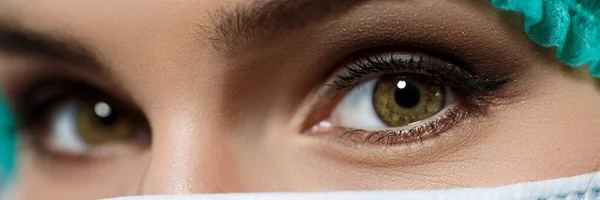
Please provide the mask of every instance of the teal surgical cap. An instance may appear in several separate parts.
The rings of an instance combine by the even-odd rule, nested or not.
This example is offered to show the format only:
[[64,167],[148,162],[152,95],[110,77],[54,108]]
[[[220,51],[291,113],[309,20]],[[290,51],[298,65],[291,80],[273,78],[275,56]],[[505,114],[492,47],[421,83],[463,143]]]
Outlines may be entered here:
[[13,133],[14,127],[14,120],[1,94],[0,97],[0,187],[11,174],[13,170],[15,151],[15,134]]
[[512,11],[520,13],[524,15],[525,23],[524,29],[531,40],[540,45],[546,47],[556,47],[557,51],[556,56],[564,63],[572,67],[576,67],[589,65],[591,74],[595,77],[600,78],[600,0],[492,0],[492,4],[499,9]]

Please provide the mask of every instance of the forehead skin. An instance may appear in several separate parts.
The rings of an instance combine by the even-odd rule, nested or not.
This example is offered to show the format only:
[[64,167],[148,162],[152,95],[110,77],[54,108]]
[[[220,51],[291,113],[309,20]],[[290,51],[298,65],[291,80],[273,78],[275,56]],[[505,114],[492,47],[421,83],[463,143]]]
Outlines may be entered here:
[[[134,159],[120,159],[90,168],[91,174],[76,169],[59,173],[36,165],[30,153],[22,153],[23,190],[34,188],[36,193],[25,193],[24,198],[43,199],[45,194],[55,197],[65,196],[80,199],[126,195],[169,193],[194,193],[394,189],[432,189],[462,187],[483,187],[577,175],[594,171],[600,160],[595,154],[600,134],[592,134],[599,124],[600,96],[592,82],[574,72],[570,73],[551,56],[552,52],[542,51],[530,42],[523,33],[518,18],[507,16],[494,9],[485,1],[434,0],[424,1],[366,1],[355,9],[347,19],[339,19],[307,25],[307,30],[290,33],[281,38],[258,44],[249,44],[239,51],[225,52],[212,40],[217,12],[259,2],[243,0],[155,0],[59,0],[45,1],[23,0],[0,0],[0,21],[8,21],[35,31],[68,36],[89,46],[107,68],[102,76],[89,78],[128,96],[144,111],[152,125],[154,143],[151,150]],[[344,43],[359,43],[355,35],[380,32],[396,37],[419,35],[422,30],[453,35],[440,38],[456,52],[468,52],[468,48],[490,46],[473,50],[506,58],[498,62],[518,66],[515,93],[524,97],[509,104],[496,107],[496,113],[489,118],[468,120],[465,127],[451,131],[474,133],[463,137],[447,137],[418,149],[402,149],[402,153],[372,150],[342,152],[322,147],[330,143],[299,134],[295,115],[305,97],[320,79],[333,70],[322,67],[336,64],[327,57],[342,57],[348,50],[333,51]],[[360,23],[344,26],[359,18],[372,22],[386,21],[375,16],[376,12],[386,16],[399,18],[401,22],[384,22],[394,25],[424,24],[419,28],[401,30]],[[25,74],[0,66],[0,73]],[[435,36],[422,36],[421,41],[438,41]],[[0,76],[8,89],[12,78]],[[324,38],[340,35],[329,42]],[[11,59],[0,56],[0,61]]]

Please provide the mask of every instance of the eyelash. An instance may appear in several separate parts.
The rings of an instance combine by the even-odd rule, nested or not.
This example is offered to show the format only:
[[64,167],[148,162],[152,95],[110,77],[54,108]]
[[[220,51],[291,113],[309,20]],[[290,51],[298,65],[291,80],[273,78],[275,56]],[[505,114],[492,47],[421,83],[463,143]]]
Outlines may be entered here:
[[79,97],[89,95],[97,95],[98,90],[94,87],[82,82],[73,81],[68,78],[53,78],[40,80],[33,85],[25,88],[30,88],[20,92],[21,94],[18,99],[17,109],[18,125],[18,130],[26,130],[34,128],[38,128],[37,125],[44,125],[39,123],[39,122],[44,120],[49,110],[52,110],[56,104],[66,99],[74,97]]
[[463,68],[438,58],[420,53],[407,53],[389,52],[391,53],[367,54],[360,54],[359,58],[345,65],[340,73],[334,75],[325,94],[324,99],[338,99],[353,90],[358,85],[371,78],[383,75],[406,72],[427,74],[437,83],[447,86],[458,94],[460,102],[449,106],[428,119],[424,120],[422,124],[395,128],[397,130],[367,130],[351,128],[335,127],[331,129],[339,134],[338,139],[345,138],[352,140],[359,140],[364,143],[393,145],[400,144],[405,144],[431,137],[448,130],[469,116],[476,116],[487,113],[487,106],[495,101],[494,92],[504,87],[508,82],[507,77],[495,78],[482,78],[490,76],[477,75]]
[[464,107],[460,105],[457,105],[452,108],[445,111],[441,111],[442,114],[435,119],[409,129],[395,130],[368,130],[348,128],[337,128],[343,133],[337,138],[342,138],[346,137],[352,139],[353,136],[357,136],[365,143],[393,145],[400,144],[406,144],[417,141],[422,142],[422,140],[435,136],[440,133],[449,129],[465,118],[471,113]]
[[[363,59],[356,60],[350,64],[344,66],[346,73],[335,75],[334,83],[338,90],[343,89],[351,89],[362,81],[359,81],[367,76],[374,74],[378,75],[389,73],[396,73],[404,71],[411,72],[423,72],[429,74],[436,82],[445,84],[460,93],[468,93],[481,94],[494,91],[504,86],[507,82],[507,78],[482,78],[460,67],[437,58],[427,55],[419,53],[404,54],[386,53],[385,54],[363,55]],[[401,55],[404,59],[399,58]]]

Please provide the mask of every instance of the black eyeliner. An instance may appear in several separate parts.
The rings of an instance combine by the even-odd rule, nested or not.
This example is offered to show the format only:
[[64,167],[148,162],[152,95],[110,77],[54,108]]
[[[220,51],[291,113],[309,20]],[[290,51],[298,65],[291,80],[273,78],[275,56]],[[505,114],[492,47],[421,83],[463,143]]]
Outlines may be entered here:
[[475,74],[459,66],[439,58],[420,53],[406,52],[392,52],[382,54],[366,55],[361,59],[356,60],[351,63],[344,66],[346,72],[336,75],[333,81],[337,89],[350,89],[361,83],[361,80],[367,76],[405,72],[410,73],[425,73],[432,77],[437,82],[445,85],[457,92],[463,94],[479,94],[484,95],[502,88],[508,81],[507,77],[497,78],[479,74]]

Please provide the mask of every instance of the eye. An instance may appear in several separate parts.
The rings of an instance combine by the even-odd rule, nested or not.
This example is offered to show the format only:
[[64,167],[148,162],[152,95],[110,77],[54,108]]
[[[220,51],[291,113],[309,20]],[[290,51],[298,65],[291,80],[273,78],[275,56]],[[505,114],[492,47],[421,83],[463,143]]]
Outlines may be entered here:
[[441,84],[435,82],[430,76],[414,73],[403,73],[399,74],[385,75],[366,82],[356,87],[347,94],[333,110],[331,117],[332,125],[351,128],[372,129],[391,127],[400,127],[410,125],[432,117],[450,104],[456,102],[456,95],[452,90]]
[[141,146],[150,144],[150,130],[144,117],[134,110],[130,109],[119,101],[89,86],[60,85],[47,88],[43,87],[33,91],[29,99],[35,103],[25,107],[32,110],[27,111],[28,115],[24,116],[25,126],[38,150],[55,155],[80,157],[99,156],[109,156],[113,153],[117,153],[114,147],[119,146]]
[[135,125],[133,119],[120,111],[115,109],[109,104],[105,102],[97,100],[71,100],[59,106],[51,113],[49,120],[49,132],[47,140],[49,146],[52,150],[66,154],[79,155],[89,153],[96,147],[113,143],[123,142],[133,138],[138,134]]
[[495,91],[499,90],[506,84],[506,80],[474,73],[464,67],[434,56],[420,53],[400,51],[384,53],[361,53],[362,56],[351,56],[351,61],[346,64],[328,80],[328,84],[318,91],[319,96],[306,123],[306,132],[315,135],[333,135],[339,139],[350,138],[351,141],[361,141],[369,143],[394,145],[399,144],[404,144],[434,137],[446,131],[459,124],[464,118],[484,114],[494,98]]

